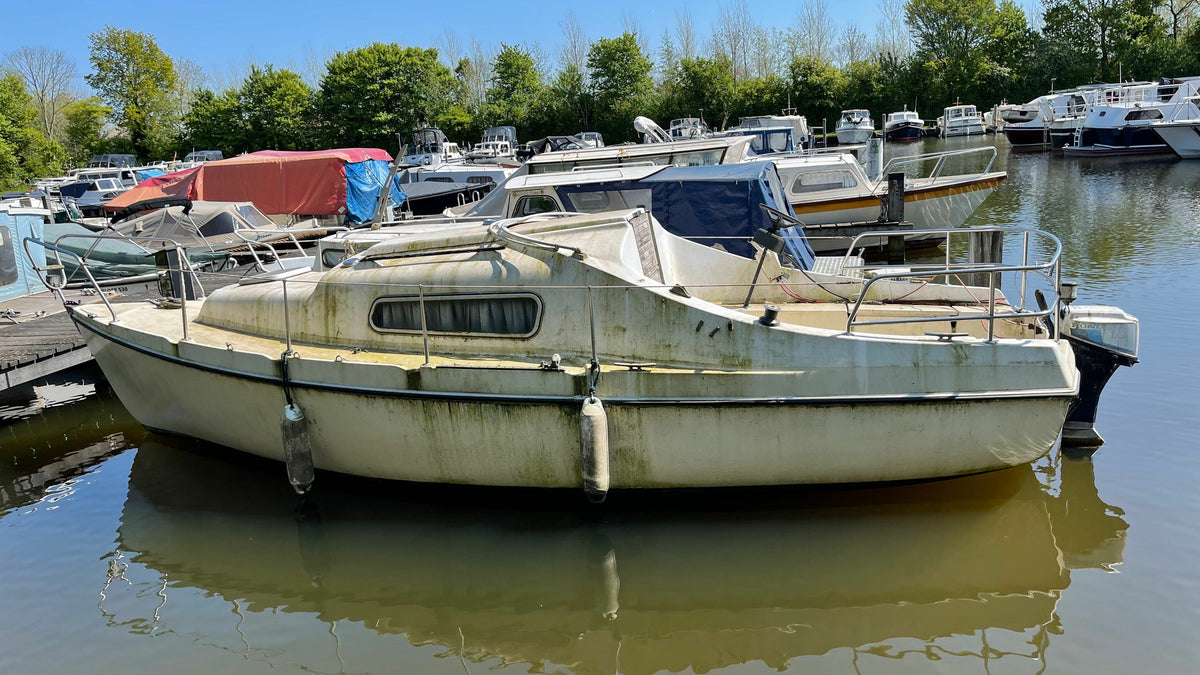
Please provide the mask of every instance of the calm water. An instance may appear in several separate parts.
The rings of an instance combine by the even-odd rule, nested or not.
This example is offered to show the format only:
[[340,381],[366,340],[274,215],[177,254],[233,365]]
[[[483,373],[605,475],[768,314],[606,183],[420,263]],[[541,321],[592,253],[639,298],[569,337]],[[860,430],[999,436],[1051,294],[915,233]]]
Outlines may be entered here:
[[[666,503],[617,498],[601,514],[574,510],[574,503],[511,492],[433,491],[321,476],[316,502],[299,511],[281,468],[142,431],[104,387],[69,381],[0,405],[0,673],[120,672],[721,673],[813,672],[1078,673],[1197,672],[1200,613],[1200,462],[1195,453],[1200,371],[1195,353],[1200,327],[1200,162],[1075,160],[1040,154],[1009,155],[1004,145],[998,161],[1011,175],[970,222],[1041,226],[1064,239],[1064,274],[1081,282],[1081,301],[1118,304],[1142,319],[1142,364],[1116,374],[1101,404],[1099,429],[1109,442],[1090,460],[1052,455],[1035,466],[914,486],[673,495]],[[979,143],[953,138],[948,147]]]

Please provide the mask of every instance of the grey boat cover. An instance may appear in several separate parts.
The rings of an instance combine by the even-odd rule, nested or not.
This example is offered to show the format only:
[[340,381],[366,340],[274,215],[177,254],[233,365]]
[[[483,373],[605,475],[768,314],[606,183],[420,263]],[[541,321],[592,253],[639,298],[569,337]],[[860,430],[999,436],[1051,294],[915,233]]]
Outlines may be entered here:
[[[169,206],[111,226],[111,230],[126,236],[152,237],[170,239],[190,249],[203,249],[216,250],[244,245],[243,241],[234,234],[234,229],[275,229],[279,227],[250,202],[228,202],[194,201],[190,212],[185,214],[183,206]],[[170,244],[164,242],[138,242],[148,248],[161,248]]]

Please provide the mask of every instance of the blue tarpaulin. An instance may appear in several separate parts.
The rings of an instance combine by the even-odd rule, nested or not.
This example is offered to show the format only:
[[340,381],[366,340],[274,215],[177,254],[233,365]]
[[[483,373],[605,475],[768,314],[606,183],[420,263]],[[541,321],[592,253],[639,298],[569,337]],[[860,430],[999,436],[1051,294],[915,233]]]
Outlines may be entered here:
[[45,266],[45,249],[39,246],[31,246],[30,251],[36,260],[31,261],[25,252],[23,241],[25,237],[43,239],[43,216],[35,213],[24,213],[19,209],[0,209],[0,301],[7,300],[46,290],[32,265]]
[[[558,187],[557,191],[579,211],[594,211],[602,208],[588,208],[587,201],[601,197],[595,193],[617,190],[626,198],[621,205],[607,204],[607,208],[647,206],[639,195],[649,191],[651,213],[668,232],[708,245],[718,244],[731,253],[751,257],[756,253],[748,240],[757,229],[769,229],[771,222],[761,204],[791,215],[795,215],[786,199],[776,199],[775,191],[783,192],[773,162],[760,161],[733,164],[687,167],[669,167],[643,179]],[[800,228],[783,229],[788,252],[803,269],[810,269],[814,261],[813,253]]]
[[[346,198],[347,206],[347,224],[354,224],[370,222],[375,212],[377,198],[380,190],[386,181],[390,170],[390,162],[368,159],[360,162],[344,164],[347,184]],[[405,198],[405,194],[397,178],[394,178],[390,193],[391,200],[394,207],[399,207]]]

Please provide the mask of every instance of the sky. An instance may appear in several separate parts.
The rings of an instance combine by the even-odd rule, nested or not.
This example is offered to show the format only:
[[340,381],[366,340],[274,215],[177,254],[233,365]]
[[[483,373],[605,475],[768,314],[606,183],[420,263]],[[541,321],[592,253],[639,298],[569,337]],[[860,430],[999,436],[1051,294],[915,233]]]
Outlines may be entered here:
[[[675,10],[690,10],[699,38],[706,41],[722,8],[735,0],[696,0],[665,2],[607,0],[603,2],[510,0],[486,2],[459,0],[452,3],[406,0],[347,2],[324,0],[205,0],[194,2],[159,2],[106,0],[102,3],[58,0],[51,14],[39,3],[4,0],[5,25],[24,29],[7,31],[0,55],[20,46],[60,48],[75,60],[82,94],[87,91],[81,76],[88,71],[88,35],[108,25],[150,33],[166,54],[198,63],[210,78],[210,85],[236,84],[250,63],[302,70],[314,55],[323,61],[337,51],[364,46],[374,41],[395,42],[408,46],[441,47],[446,31],[454,32],[465,49],[473,36],[485,47],[499,48],[500,43],[537,45],[554,60],[562,39],[562,22],[570,11],[592,40],[621,34],[624,17],[633,17],[649,35],[649,45],[657,52],[663,31],[675,27]],[[879,20],[877,0],[825,0],[828,13],[840,27],[853,22],[870,36]],[[793,22],[805,0],[746,0],[759,26],[784,28]]]

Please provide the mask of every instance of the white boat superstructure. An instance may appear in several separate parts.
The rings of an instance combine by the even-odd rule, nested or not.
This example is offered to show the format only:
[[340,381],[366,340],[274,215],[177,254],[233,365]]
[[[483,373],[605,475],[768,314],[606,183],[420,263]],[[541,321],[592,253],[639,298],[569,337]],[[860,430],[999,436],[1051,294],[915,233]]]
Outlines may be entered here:
[[509,164],[513,166],[517,166],[516,149],[518,145],[515,127],[509,126],[499,126],[486,129],[479,144],[471,148],[465,155],[466,161],[476,163]]
[[1136,154],[1170,151],[1156,129],[1156,123],[1163,120],[1200,118],[1200,109],[1196,104],[1196,96],[1200,89],[1200,76],[1165,80],[1156,84],[1141,84],[1108,89],[1097,95],[1088,109],[1070,144],[1069,154],[1101,155]]
[[722,132],[726,135],[744,135],[754,138],[753,149],[760,154],[801,151],[811,146],[813,138],[805,116],[795,114],[794,109],[787,108],[779,115],[748,116],[740,118],[738,125]]
[[884,138],[889,141],[906,141],[919,140],[924,132],[924,121],[916,111],[909,111],[906,105],[902,111],[886,114],[883,128]]
[[[763,251],[755,261],[671,236],[642,209],[628,211],[471,224],[379,239],[334,265],[249,278],[179,307],[130,302],[68,308],[116,392],[135,418],[150,428],[199,438],[286,463],[293,483],[301,492],[311,485],[313,467],[356,475],[425,482],[584,489],[592,500],[603,499],[609,488],[663,488],[905,480],[972,473],[1035,461],[1052,447],[1081,383],[1074,352],[1046,317],[1058,315],[1058,244],[1050,234],[1024,230],[1023,265],[945,268],[940,275],[979,273],[1005,284],[1006,292],[912,280],[912,271],[878,270],[868,277],[847,256],[838,271],[802,271],[783,265],[779,233],[764,230],[753,238]],[[1024,306],[1035,288],[1053,301],[1042,309]]]
[[977,135],[983,135],[986,131],[983,119],[974,105],[964,104],[945,107],[942,117],[938,118],[939,135],[943,137],[951,137]]
[[693,117],[671,119],[668,133],[672,140],[687,140],[701,138],[711,135],[711,131],[706,124],[701,118]]
[[839,145],[866,143],[875,134],[874,124],[869,111],[864,109],[851,109],[842,111],[841,116],[836,127],[835,132]]
[[[849,154],[823,154],[780,157],[775,162],[788,199],[797,216],[808,225],[828,225],[869,222],[879,219],[882,199],[887,197],[887,175],[896,171],[912,170],[923,171],[919,176],[904,180],[904,219],[911,222],[916,230],[940,230],[961,225],[1006,177],[1006,173],[990,171],[996,156],[996,148],[990,146],[892,158],[876,180],[871,179],[857,160]],[[942,170],[949,157],[981,157],[983,168],[978,173],[943,175]],[[846,238],[832,233],[828,238],[809,230],[808,235],[815,251],[845,250]],[[908,247],[935,246],[942,240],[934,235],[914,234],[907,238]]]
[[436,165],[444,163],[461,163],[465,158],[457,143],[450,142],[442,131],[436,128],[421,128],[412,131],[412,143],[405,148],[402,163],[410,165]]

